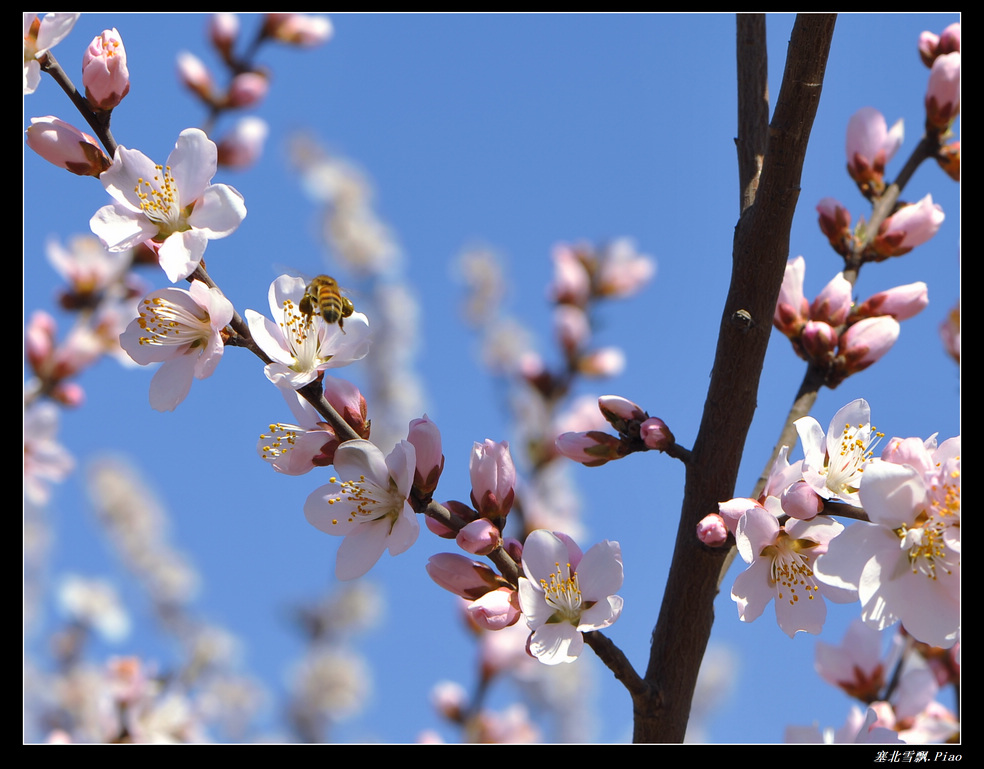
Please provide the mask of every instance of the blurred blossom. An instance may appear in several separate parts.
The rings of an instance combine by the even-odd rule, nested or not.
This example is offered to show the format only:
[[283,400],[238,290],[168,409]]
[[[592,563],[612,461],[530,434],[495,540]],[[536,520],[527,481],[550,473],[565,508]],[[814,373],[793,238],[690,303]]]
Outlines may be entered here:
[[97,177],[112,164],[94,137],[80,131],[73,126],[53,116],[38,118],[31,118],[32,126],[26,130],[26,141],[29,147],[47,161],[74,174]]
[[269,89],[269,79],[263,72],[243,72],[236,75],[231,81],[227,95],[225,106],[229,108],[242,108],[254,105],[261,101],[266,95]]
[[960,362],[960,305],[959,302],[949,311],[946,318],[939,328],[945,351],[958,363]]
[[330,646],[319,646],[311,650],[292,670],[289,677],[289,683],[294,703],[292,708],[307,718],[326,719],[331,722],[347,718],[359,713],[364,707],[371,691],[371,671],[363,656],[351,650]]
[[656,273],[656,264],[652,258],[637,251],[634,241],[628,238],[619,238],[611,243],[604,251],[599,264],[596,283],[598,295],[621,298],[636,294]]
[[554,277],[548,292],[550,299],[557,303],[584,306],[587,302],[591,292],[591,276],[577,250],[565,244],[559,244],[552,250],[552,258],[554,265]]
[[50,484],[62,482],[74,468],[75,463],[73,457],[56,439],[59,422],[59,409],[51,403],[39,402],[26,409],[24,413],[24,495],[26,500],[39,506],[47,505],[50,495]]
[[39,84],[41,77],[40,61],[49,50],[68,36],[81,14],[77,13],[47,13],[40,21],[35,13],[23,13],[24,95],[32,94]]
[[227,167],[240,169],[247,168],[255,164],[261,157],[269,130],[268,124],[261,118],[251,116],[243,118],[236,122],[231,131],[220,140],[217,146],[217,164]]
[[213,82],[211,74],[203,62],[195,55],[186,51],[181,51],[177,56],[177,70],[178,76],[182,83],[206,102],[211,103]]
[[617,376],[623,372],[626,362],[624,353],[620,348],[612,346],[597,349],[581,356],[578,362],[578,371],[586,376],[597,377],[612,377]]
[[94,38],[84,54],[82,68],[82,80],[85,87],[86,98],[91,105],[98,110],[108,111],[116,107],[129,92],[130,80],[125,49],[119,32],[114,28]]
[[331,38],[333,33],[333,26],[329,18],[325,16],[294,13],[267,13],[263,29],[263,35],[289,44],[307,47],[315,46],[325,42]]
[[46,243],[46,255],[49,263],[69,285],[68,291],[60,297],[63,308],[72,309],[96,304],[108,289],[120,289],[131,263],[131,253],[126,251],[112,252],[105,248],[98,238],[91,235],[75,235],[64,245],[53,237]]
[[108,641],[117,642],[126,638],[130,630],[130,619],[114,586],[105,580],[89,579],[76,575],[68,575],[62,579],[58,592],[58,602],[62,612],[74,621],[94,629]]
[[233,13],[213,13],[208,24],[208,33],[212,43],[223,56],[228,61],[239,35],[240,27],[238,16]]

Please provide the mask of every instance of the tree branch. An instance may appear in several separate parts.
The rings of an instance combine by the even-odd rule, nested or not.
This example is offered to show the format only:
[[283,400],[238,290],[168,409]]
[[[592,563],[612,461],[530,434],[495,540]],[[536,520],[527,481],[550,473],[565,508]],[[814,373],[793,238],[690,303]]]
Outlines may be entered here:
[[[744,442],[755,411],[757,390],[771,329],[771,321],[789,251],[789,236],[808,140],[819,101],[835,15],[798,15],[788,48],[788,56],[755,195],[742,212],[735,230],[732,279],[721,322],[717,350],[701,424],[687,468],[686,488],[670,571],[652,642],[645,692],[633,697],[636,716],[634,742],[683,742],[697,676],[713,623],[713,602],[718,591],[719,576],[731,552],[707,547],[698,542],[694,529],[701,518],[733,495]],[[763,42],[739,48],[739,56],[757,57],[751,66],[740,66],[740,73],[762,72]],[[743,202],[751,181],[741,178]],[[751,92],[766,93],[760,81]],[[739,125],[756,124],[741,115]],[[743,137],[739,137],[739,155],[743,154]],[[750,315],[752,323],[734,321]]]

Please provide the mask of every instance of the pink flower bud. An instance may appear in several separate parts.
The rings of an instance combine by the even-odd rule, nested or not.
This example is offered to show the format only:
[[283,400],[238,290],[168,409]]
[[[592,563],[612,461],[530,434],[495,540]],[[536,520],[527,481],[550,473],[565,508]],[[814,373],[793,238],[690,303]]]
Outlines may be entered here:
[[836,331],[828,324],[821,321],[809,321],[804,327],[800,340],[803,349],[810,360],[820,363],[828,360],[838,345],[838,337]]
[[502,587],[488,592],[468,605],[466,611],[470,619],[480,628],[491,631],[497,631],[514,624],[519,620],[521,613],[517,591],[508,587]]
[[938,56],[960,51],[960,22],[948,26],[940,36],[925,30],[919,37],[918,48],[921,59],[926,66],[930,68]]
[[242,108],[251,106],[262,100],[266,95],[269,89],[269,82],[267,76],[259,72],[243,72],[235,76],[230,84],[225,105],[231,108]]
[[333,30],[332,24],[329,18],[324,16],[317,16],[295,13],[267,13],[263,29],[264,35],[282,42],[303,47],[310,47],[324,43],[332,36]]
[[344,420],[358,434],[364,438],[369,438],[369,425],[367,417],[367,403],[356,386],[346,380],[325,374],[323,381],[324,395],[326,399]]
[[890,315],[900,321],[911,318],[923,310],[928,304],[928,288],[926,284],[920,281],[880,292],[872,296],[855,309],[854,317],[861,318],[883,315]]
[[851,216],[849,211],[845,208],[834,198],[828,197],[821,200],[816,208],[819,214],[819,227],[837,253],[845,256],[853,250],[853,233],[851,227]]
[[864,107],[853,114],[848,123],[846,146],[849,173],[865,195],[880,194],[884,189],[884,173],[886,164],[894,155],[902,143],[904,134],[903,124],[901,120],[897,121],[889,131],[885,117],[876,108]]
[[26,132],[26,140],[29,147],[46,160],[77,175],[86,175],[97,177],[111,166],[111,162],[101,149],[95,138],[52,116],[31,119],[32,125]]
[[822,321],[832,326],[838,326],[846,322],[853,303],[852,295],[853,285],[843,277],[843,273],[838,273],[825,287],[812,303],[810,311],[810,319],[816,321]]
[[225,167],[243,169],[254,165],[261,155],[269,129],[267,123],[260,118],[253,116],[243,118],[236,123],[232,130],[217,143],[217,163]]
[[492,569],[485,565],[458,554],[448,553],[440,553],[430,557],[426,566],[427,574],[441,587],[464,598],[474,600],[502,586],[501,580]]
[[422,418],[411,420],[407,440],[415,447],[416,461],[414,488],[424,495],[432,494],[436,487],[444,466],[444,459],[440,432],[436,425],[425,414]]
[[553,316],[555,332],[562,347],[568,354],[572,353],[582,347],[590,337],[591,329],[587,315],[581,308],[566,304],[560,304],[554,310]]
[[486,518],[480,518],[468,524],[457,533],[456,540],[457,544],[465,551],[474,555],[487,555],[497,548],[501,543],[501,534],[499,529]]
[[513,503],[516,480],[516,472],[509,452],[508,441],[499,443],[486,439],[482,444],[474,443],[469,468],[472,487],[472,503],[481,515],[490,519],[503,518],[507,515]]
[[874,253],[873,260],[878,261],[889,256],[898,256],[909,252],[915,247],[924,243],[936,234],[945,217],[941,207],[933,203],[931,194],[928,194],[916,204],[905,205],[883,222],[876,237],[872,241],[870,248]]
[[586,432],[572,432],[564,433],[557,437],[555,444],[559,453],[573,460],[590,467],[599,466],[611,460],[619,458],[624,455],[624,446],[619,438],[600,431],[588,431]]
[[722,516],[716,513],[713,513],[706,516],[698,523],[697,530],[698,539],[704,544],[713,547],[717,547],[725,543],[728,537],[728,529]]
[[788,337],[795,338],[799,336],[805,323],[809,318],[809,306],[803,292],[803,286],[805,274],[805,261],[801,255],[787,262],[774,316],[774,324],[776,328]]
[[900,324],[893,318],[887,315],[864,319],[852,325],[841,335],[840,342],[841,355],[844,361],[844,369],[846,374],[856,373],[868,367],[882,357],[894,344],[900,334]]
[[640,427],[640,437],[648,448],[663,451],[675,444],[675,438],[663,420],[653,417],[643,421]]
[[620,435],[633,435],[638,429],[638,424],[649,416],[638,405],[620,396],[609,395],[598,398],[598,404],[601,412],[608,423],[612,425]]
[[925,100],[927,116],[927,126],[938,130],[946,129],[959,113],[960,89],[960,51],[938,56],[933,62],[930,73]]
[[823,510],[823,501],[805,480],[799,480],[787,488],[780,496],[780,501],[783,511],[793,518],[804,520],[810,520]]
[[655,262],[651,257],[638,253],[634,242],[628,238],[618,238],[605,249],[598,265],[596,284],[597,293],[601,296],[623,298],[638,292],[654,275],[656,270]]
[[112,110],[127,94],[130,87],[125,49],[118,31],[114,29],[105,31],[91,42],[83,57],[82,80],[85,87],[87,100],[96,110]]

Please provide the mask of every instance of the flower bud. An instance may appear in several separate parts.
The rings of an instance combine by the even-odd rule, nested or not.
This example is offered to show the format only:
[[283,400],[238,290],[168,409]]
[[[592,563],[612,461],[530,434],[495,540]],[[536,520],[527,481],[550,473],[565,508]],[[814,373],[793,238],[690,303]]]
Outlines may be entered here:
[[728,537],[728,529],[721,515],[713,513],[706,516],[698,523],[697,530],[698,539],[704,544],[713,547],[717,547],[725,543]]
[[512,506],[516,481],[516,472],[509,451],[508,441],[499,443],[487,439],[482,444],[474,443],[469,468],[472,487],[471,499],[476,510],[484,517],[500,523],[497,519],[504,519]]
[[370,426],[367,416],[367,403],[356,386],[344,379],[325,375],[323,380],[324,394],[326,399],[344,420],[360,437],[368,439],[370,432]]
[[82,78],[86,93],[86,98],[95,109],[106,111],[115,108],[127,94],[130,86],[126,55],[122,40],[117,30],[113,29],[105,31],[91,42],[83,57]]
[[619,396],[608,395],[599,397],[598,404],[601,412],[608,423],[612,425],[619,434],[628,435],[638,429],[638,423],[648,418],[648,414],[635,403]]
[[440,553],[430,557],[425,568],[430,578],[441,587],[464,598],[474,600],[502,586],[501,578],[489,567],[458,554],[448,553]]
[[815,209],[819,212],[819,227],[837,253],[843,255],[849,254],[853,249],[853,234],[851,228],[851,214],[835,198],[828,197],[821,200]]
[[232,52],[239,34],[239,19],[234,13],[214,13],[211,18],[208,27],[208,33],[213,45],[222,56],[225,61],[229,62],[232,58]]
[[559,453],[573,460],[590,467],[599,466],[611,460],[620,458],[625,455],[624,445],[619,438],[600,431],[588,431],[586,432],[572,432],[564,433],[557,437],[555,444]]
[[486,518],[480,518],[468,524],[457,533],[456,542],[463,550],[474,555],[487,555],[497,548],[501,543],[501,534],[499,529]]
[[780,496],[780,501],[782,508],[790,517],[808,521],[813,518],[823,510],[823,501],[806,481],[800,480],[787,487]]
[[591,277],[577,250],[567,245],[559,245],[553,248],[552,257],[554,265],[554,277],[548,293],[551,299],[558,304],[569,304],[582,307],[586,304],[591,292]]
[[945,217],[941,207],[933,203],[931,193],[927,195],[917,203],[905,205],[884,221],[869,247],[872,260],[880,261],[887,257],[903,255],[930,239],[937,232]]
[[960,22],[949,25],[939,37],[929,31],[925,31],[919,36],[918,47],[921,59],[926,66],[930,68],[938,56],[960,51]]
[[858,318],[872,317],[880,315],[890,315],[899,321],[909,319],[923,310],[928,304],[928,288],[924,282],[920,281],[877,293],[856,308],[853,317]]
[[900,333],[899,323],[893,317],[885,315],[862,320],[852,325],[841,335],[840,342],[841,355],[843,359],[845,376],[856,373],[868,367],[882,357],[894,344]]
[[849,173],[866,197],[878,196],[885,190],[884,173],[886,164],[894,155],[902,143],[904,132],[902,120],[897,121],[889,131],[885,117],[876,108],[864,107],[853,114],[848,123],[846,146]]
[[416,461],[415,474],[413,487],[424,496],[432,494],[436,487],[444,466],[444,456],[442,452],[441,434],[437,427],[425,414],[422,418],[411,420],[407,440],[415,447]]
[[802,331],[803,326],[809,318],[809,306],[803,292],[803,286],[805,274],[805,261],[801,255],[787,262],[774,315],[774,326],[789,338],[797,338]]
[[936,156],[936,159],[939,165],[950,178],[958,182],[960,181],[960,141],[955,141],[941,146]]
[[938,56],[933,62],[930,73],[925,100],[927,129],[934,129],[938,131],[946,129],[959,113],[960,91],[960,51]]
[[111,166],[111,162],[99,146],[95,138],[82,132],[65,122],[52,116],[31,119],[32,125],[26,132],[26,139],[28,146],[46,160],[77,175],[86,175],[97,177]]
[[675,444],[675,438],[663,420],[653,417],[643,421],[640,427],[640,437],[648,448],[656,450],[663,451]]
[[595,350],[580,357],[577,366],[579,372],[586,376],[616,376],[624,370],[625,364],[625,356],[622,350],[616,347],[606,347]]
[[832,326],[838,326],[846,322],[853,303],[852,295],[853,285],[843,277],[843,273],[838,273],[825,287],[815,299],[810,308],[810,318],[814,321],[822,321]]
[[598,264],[596,284],[596,290],[599,296],[622,298],[636,293],[652,278],[656,270],[656,263],[651,257],[638,253],[634,242],[628,238],[619,238],[612,242],[605,250]]
[[518,596],[518,592],[510,587],[501,587],[487,593],[469,604],[466,609],[469,619],[476,625],[484,630],[495,631],[511,626],[519,620],[521,613]]
[[211,104],[213,99],[212,95],[213,81],[210,72],[202,61],[192,53],[184,51],[178,54],[177,61],[178,76],[183,84],[202,99],[206,104]]
[[821,321],[809,321],[804,327],[800,340],[803,349],[810,360],[821,363],[829,359],[838,345],[838,337],[836,331],[828,324]]

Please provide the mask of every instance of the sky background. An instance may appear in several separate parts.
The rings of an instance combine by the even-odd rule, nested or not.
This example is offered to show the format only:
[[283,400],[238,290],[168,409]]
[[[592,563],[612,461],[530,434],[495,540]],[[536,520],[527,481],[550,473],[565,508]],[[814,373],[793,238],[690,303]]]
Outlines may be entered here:
[[[473,441],[515,439],[498,385],[481,365],[477,339],[460,317],[465,288],[455,264],[464,249],[483,244],[501,255],[509,286],[505,310],[528,327],[544,355],[552,355],[547,287],[554,244],[630,237],[657,262],[657,276],[638,296],[603,307],[597,342],[623,347],[628,365],[615,379],[580,383],[576,394],[621,394],[666,420],[681,445],[691,446],[699,424],[729,272],[739,197],[736,168],[735,23],[733,15],[474,15],[335,15],[333,40],[310,51],[269,44],[257,59],[272,72],[270,94],[253,112],[271,124],[264,156],[247,172],[220,171],[213,181],[231,184],[243,194],[249,214],[235,234],[207,246],[208,271],[242,314],[247,307],[268,314],[267,291],[277,265],[347,277],[318,238],[318,206],[306,195],[287,158],[286,139],[301,130],[361,168],[376,189],[375,209],[400,244],[403,276],[419,302],[419,344],[412,365],[423,391],[423,409],[441,428],[446,464],[436,499],[468,499],[468,457]],[[257,732],[285,734],[276,699],[303,644],[285,618],[289,607],[334,589],[334,554],[340,540],[318,532],[303,519],[302,503],[328,471],[294,478],[275,474],[255,453],[259,432],[291,416],[253,355],[229,348],[214,376],[198,382],[174,413],[156,413],[147,402],[152,370],[126,369],[108,358],[80,377],[87,403],[62,418],[60,440],[79,462],[75,473],[55,489],[46,515],[52,536],[46,577],[51,585],[68,572],[116,581],[135,625],[125,642],[93,646],[92,658],[134,653],[165,666],[175,651],[157,631],[144,594],[133,584],[96,525],[85,495],[85,464],[103,452],[124,453],[155,487],[172,516],[171,536],[202,576],[194,611],[234,633],[243,646],[243,664],[274,696]],[[844,137],[849,116],[866,105],[906,124],[906,141],[887,171],[891,179],[921,137],[927,72],[915,47],[923,29],[939,34],[958,15],[840,15],[805,166],[789,256],[806,256],[806,296],[813,298],[842,266],[817,227],[815,204],[827,195],[838,199],[857,217],[870,212],[845,170]],[[929,285],[930,307],[902,325],[901,338],[880,364],[819,395],[813,414],[825,429],[836,410],[859,396],[870,401],[873,423],[889,436],[959,435],[959,369],[942,349],[938,328],[959,295],[959,187],[934,164],[922,164],[902,196],[913,203],[930,192],[947,216],[937,237],[906,256],[864,268],[856,288],[858,298],[921,279]],[[372,668],[372,692],[362,712],[338,725],[336,740],[412,742],[427,728],[457,741],[428,704],[429,689],[442,678],[473,685],[475,648],[456,611],[455,598],[432,583],[423,568],[428,556],[456,548],[423,530],[415,546],[397,559],[386,554],[364,580],[378,588],[385,608],[377,628],[356,641]],[[700,721],[700,739],[715,742],[780,742],[786,724],[841,726],[851,702],[813,673],[814,636],[783,634],[770,607],[754,624],[739,623],[729,586],[744,564],[738,558],[722,587],[711,645],[726,671],[713,688],[721,698]],[[603,539],[621,541],[625,573],[623,615],[607,633],[639,670],[645,668],[682,496],[682,465],[654,452],[595,468],[570,468],[582,511],[583,549]],[[83,48],[104,29],[117,27],[126,47],[132,87],[111,122],[116,140],[163,163],[182,129],[202,125],[204,114],[175,78],[175,56],[186,49],[212,64],[203,15],[85,15],[54,53],[78,85]],[[25,148],[24,311],[52,310],[59,279],[45,258],[45,241],[88,232],[88,219],[110,199],[98,182],[53,168]],[[774,331],[735,495],[749,494],[773,445],[806,366]],[[583,738],[614,743],[631,738],[631,701],[588,649],[579,662],[596,722]],[[25,97],[24,119],[51,114],[85,128],[63,93],[46,76],[35,94]],[[792,15],[768,16],[770,94],[778,95]],[[25,655],[44,666],[47,636],[60,622],[51,590],[25,640]],[[858,607],[829,605],[824,640],[837,644]],[[512,702],[516,690],[504,685],[494,691],[493,704]],[[143,271],[154,289],[169,285],[162,272]],[[361,383],[359,363],[335,373]],[[242,16],[243,33],[251,35],[260,18]]]

